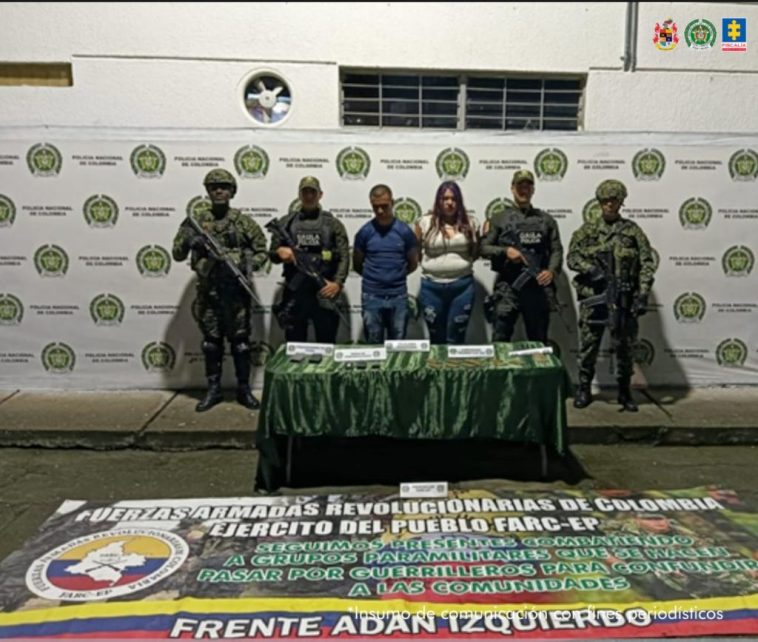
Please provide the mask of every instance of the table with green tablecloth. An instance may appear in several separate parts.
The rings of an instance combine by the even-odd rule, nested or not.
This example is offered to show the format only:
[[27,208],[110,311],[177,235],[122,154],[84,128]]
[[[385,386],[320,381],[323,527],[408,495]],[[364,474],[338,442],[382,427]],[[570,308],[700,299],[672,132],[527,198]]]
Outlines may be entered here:
[[366,369],[336,362],[332,356],[324,357],[320,363],[290,361],[282,344],[266,365],[264,388],[258,427],[258,448],[260,452],[258,485],[271,489],[290,478],[289,451],[276,447],[276,442],[301,437],[380,437],[421,440],[475,440],[494,439],[549,446],[562,454],[566,446],[566,372],[558,357],[552,354],[510,355],[513,350],[542,346],[535,342],[495,343],[495,358],[456,359],[447,357],[447,346],[431,346],[430,352],[391,352],[384,361]]

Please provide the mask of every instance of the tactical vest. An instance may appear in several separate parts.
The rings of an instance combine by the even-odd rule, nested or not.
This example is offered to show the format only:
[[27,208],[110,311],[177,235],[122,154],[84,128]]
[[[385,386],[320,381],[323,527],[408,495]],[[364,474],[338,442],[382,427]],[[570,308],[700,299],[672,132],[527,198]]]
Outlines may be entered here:
[[[549,231],[545,218],[538,214],[527,216],[523,215],[520,210],[511,209],[507,211],[516,214],[505,219],[507,226],[498,239],[498,245],[505,246],[512,244],[507,240],[510,233],[515,234],[517,240],[524,249],[533,253],[537,257],[539,269],[543,269],[547,267],[550,258]],[[492,269],[497,271],[506,282],[511,283],[519,276],[523,268],[520,264],[509,261],[504,258],[500,262],[492,262]]]
[[[320,273],[329,280],[334,277],[339,261],[334,240],[333,221],[333,216],[329,211],[321,210],[318,216],[312,219],[304,219],[300,217],[300,212],[294,212],[285,219],[283,225],[298,246],[301,251],[320,256],[321,261]],[[284,270],[285,279],[291,278],[297,271],[297,267],[285,263]]]

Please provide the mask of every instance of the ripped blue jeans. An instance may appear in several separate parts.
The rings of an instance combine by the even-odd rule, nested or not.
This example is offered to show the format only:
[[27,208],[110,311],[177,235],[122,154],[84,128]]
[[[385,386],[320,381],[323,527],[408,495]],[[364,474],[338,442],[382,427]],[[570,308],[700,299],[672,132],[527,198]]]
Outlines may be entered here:
[[469,275],[448,283],[438,283],[422,277],[419,298],[421,309],[429,331],[429,336],[431,344],[465,344],[466,332],[473,307],[474,297],[474,276]]

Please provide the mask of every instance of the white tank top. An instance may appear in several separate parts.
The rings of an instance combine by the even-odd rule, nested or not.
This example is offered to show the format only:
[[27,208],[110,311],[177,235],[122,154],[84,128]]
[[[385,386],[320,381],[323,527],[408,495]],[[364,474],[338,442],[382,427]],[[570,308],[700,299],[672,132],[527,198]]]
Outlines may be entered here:
[[[446,238],[445,232],[439,232],[430,238],[426,236],[432,224],[432,214],[425,214],[419,222],[422,235],[421,240],[423,252],[421,265],[422,271],[422,277],[441,283],[450,282],[473,273],[473,263],[475,254],[474,247],[462,232],[457,232],[450,238]],[[469,222],[475,235],[478,228],[478,224],[474,216],[469,215]]]

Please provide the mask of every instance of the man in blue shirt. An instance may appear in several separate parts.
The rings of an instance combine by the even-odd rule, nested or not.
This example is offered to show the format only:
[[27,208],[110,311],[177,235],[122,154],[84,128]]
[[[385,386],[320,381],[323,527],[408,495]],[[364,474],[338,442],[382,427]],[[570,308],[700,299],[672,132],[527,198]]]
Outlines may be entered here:
[[418,242],[410,227],[394,217],[392,192],[388,186],[380,184],[373,187],[370,192],[370,201],[375,217],[364,225],[355,236],[353,255],[353,267],[362,277],[362,311],[365,339],[370,344],[382,344],[387,339],[405,339],[408,321],[407,276],[418,267]]

